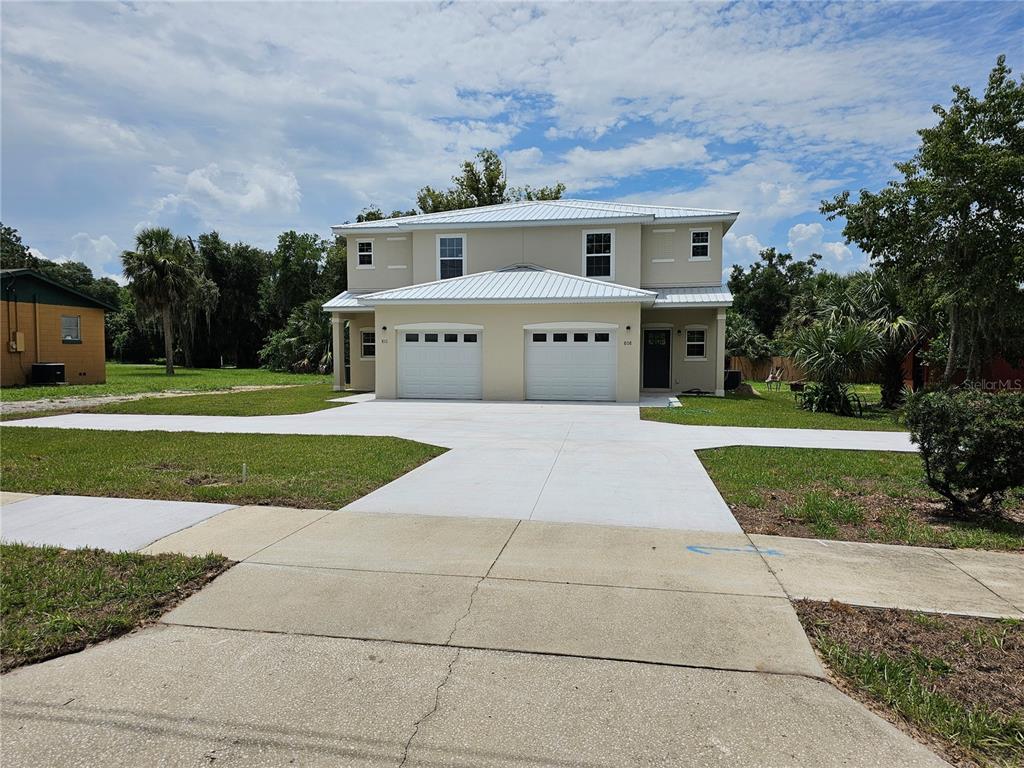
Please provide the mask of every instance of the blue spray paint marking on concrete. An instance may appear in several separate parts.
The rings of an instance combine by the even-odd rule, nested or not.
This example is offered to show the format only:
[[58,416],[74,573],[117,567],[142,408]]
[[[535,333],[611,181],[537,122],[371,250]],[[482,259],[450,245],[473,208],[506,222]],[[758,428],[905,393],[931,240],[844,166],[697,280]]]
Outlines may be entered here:
[[780,551],[773,549],[758,549],[751,545],[743,547],[724,547],[701,545],[688,545],[686,550],[699,554],[706,555],[710,555],[716,552],[724,552],[748,554],[761,554],[767,556],[785,556]]

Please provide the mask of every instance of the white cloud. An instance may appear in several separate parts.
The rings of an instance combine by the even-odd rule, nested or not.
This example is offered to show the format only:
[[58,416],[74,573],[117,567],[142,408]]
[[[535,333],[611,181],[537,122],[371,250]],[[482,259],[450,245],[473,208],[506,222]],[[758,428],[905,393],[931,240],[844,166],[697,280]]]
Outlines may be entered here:
[[213,163],[183,174],[172,168],[160,166],[155,169],[156,175],[177,190],[162,197],[152,209],[155,217],[166,211],[174,212],[183,206],[193,208],[205,222],[212,223],[224,215],[244,215],[270,212],[281,213],[293,213],[298,210],[301,197],[298,181],[293,173],[260,166],[253,166],[226,171],[219,164]]
[[791,252],[800,257],[807,256],[815,246],[821,243],[824,231],[822,224],[816,222],[809,224],[798,223],[789,229],[788,247]]
[[79,232],[71,238],[72,249],[69,256],[62,257],[57,261],[76,261],[84,263],[91,269],[96,277],[110,277],[122,282],[120,256],[121,250],[113,239],[105,234],[95,237],[86,232]]
[[754,234],[738,235],[730,231],[723,237],[723,261],[727,264],[737,264],[748,265],[756,261],[759,254],[765,247]]

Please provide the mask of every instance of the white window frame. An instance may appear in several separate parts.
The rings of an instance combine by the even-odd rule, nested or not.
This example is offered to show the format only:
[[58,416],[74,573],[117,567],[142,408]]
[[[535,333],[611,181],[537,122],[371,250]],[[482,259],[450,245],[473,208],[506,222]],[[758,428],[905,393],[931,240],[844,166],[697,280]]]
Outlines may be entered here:
[[[613,281],[615,277],[615,254],[616,250],[615,235],[615,229],[606,228],[604,229],[597,229],[583,230],[581,240],[581,250],[582,254],[581,269],[581,275],[592,279]],[[610,234],[610,274],[606,276],[593,276],[587,274],[587,235]]]
[[[375,361],[376,341],[376,331],[374,327],[365,327],[359,329],[359,344],[360,360],[365,361]],[[364,337],[366,333],[373,334],[374,341],[373,342],[374,352],[373,356],[365,356],[364,351],[366,344]]]
[[[81,331],[81,315],[61,315],[61,324],[60,335],[61,343],[70,344],[79,344],[82,342]],[[64,332],[64,320],[74,320],[76,323],[76,335],[72,337],[65,337]]]
[[[369,238],[356,239],[356,269],[365,270],[371,270],[375,268],[374,240]],[[363,243],[370,243],[370,264],[366,265],[360,264],[360,260],[359,245]]]
[[462,241],[462,276],[468,275],[468,247],[467,238],[465,233],[443,233],[436,235],[435,244],[435,256],[437,280],[455,278],[442,278],[441,273],[441,265],[440,242],[441,238],[460,238]]
[[[683,345],[684,357],[684,361],[707,361],[708,331],[708,326],[704,325],[687,325],[684,329]],[[688,335],[690,331],[699,331],[703,332],[704,337],[703,341],[704,353],[702,356],[693,356],[689,354],[689,344]]]
[[[699,228],[689,230],[689,260],[702,262],[711,261],[711,252],[710,248],[711,242],[711,230],[706,228]],[[708,242],[706,243],[708,254],[707,256],[694,256],[693,252],[695,243],[693,241],[693,237],[695,233],[706,233],[708,236]],[[702,243],[698,245],[706,245]]]

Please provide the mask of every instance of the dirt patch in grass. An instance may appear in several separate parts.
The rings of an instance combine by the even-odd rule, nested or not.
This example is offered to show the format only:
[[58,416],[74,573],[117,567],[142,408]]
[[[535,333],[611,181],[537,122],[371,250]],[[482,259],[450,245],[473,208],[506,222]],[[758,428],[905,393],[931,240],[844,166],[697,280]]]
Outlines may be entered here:
[[[729,507],[745,532],[759,534],[940,547],[948,548],[969,546],[1006,550],[1024,550],[1024,507],[1013,503],[1005,509],[1002,519],[989,521],[962,520],[949,516],[945,503],[926,497],[893,497],[884,493],[850,491],[819,485],[797,491],[772,490],[763,492],[760,505],[733,503]],[[850,485],[850,479],[846,477],[844,485]]]
[[232,564],[220,555],[193,557],[172,554],[148,555],[131,552],[114,553],[95,549],[67,550],[55,547],[37,547],[19,544],[4,544],[0,549],[0,608],[3,614],[0,629],[1,671],[81,650],[92,644],[119,636],[157,618],[174,605],[200,589]]
[[1021,621],[920,613],[910,611],[855,607],[836,602],[824,603],[804,600],[795,602],[797,613],[816,649],[835,676],[840,687],[942,753],[950,761],[961,766],[1020,765],[1024,758],[1024,625]]

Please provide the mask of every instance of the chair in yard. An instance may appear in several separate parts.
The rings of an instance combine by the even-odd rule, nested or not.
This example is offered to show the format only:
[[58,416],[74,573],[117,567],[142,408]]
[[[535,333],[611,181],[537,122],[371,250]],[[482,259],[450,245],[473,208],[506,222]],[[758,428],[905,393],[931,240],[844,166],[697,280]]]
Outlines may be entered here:
[[783,369],[780,367],[773,367],[770,371],[765,380],[766,387],[770,392],[773,388],[777,391],[780,390],[783,378]]

